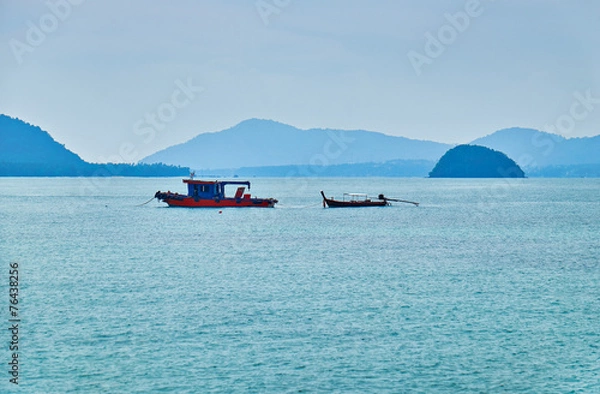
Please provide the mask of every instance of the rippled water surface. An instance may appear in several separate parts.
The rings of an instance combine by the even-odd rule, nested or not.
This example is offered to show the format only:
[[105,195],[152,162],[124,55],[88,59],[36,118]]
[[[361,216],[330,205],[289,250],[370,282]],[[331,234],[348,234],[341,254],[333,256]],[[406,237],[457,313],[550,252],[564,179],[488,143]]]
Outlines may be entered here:
[[[600,393],[600,179],[551,180],[315,179],[251,179],[253,195],[278,198],[280,202],[275,209],[200,209],[168,208],[155,201],[139,207],[158,190],[185,191],[180,178],[152,179],[0,178],[0,240],[4,326],[9,327],[9,263],[19,263],[19,362],[19,388],[9,383],[10,374],[1,373],[0,392],[46,393],[81,392],[89,393],[318,392],[436,393]],[[387,195],[421,202],[419,208],[404,203],[382,208],[322,209],[319,189],[336,198],[348,191]],[[3,330],[0,356],[7,372],[9,330]]]

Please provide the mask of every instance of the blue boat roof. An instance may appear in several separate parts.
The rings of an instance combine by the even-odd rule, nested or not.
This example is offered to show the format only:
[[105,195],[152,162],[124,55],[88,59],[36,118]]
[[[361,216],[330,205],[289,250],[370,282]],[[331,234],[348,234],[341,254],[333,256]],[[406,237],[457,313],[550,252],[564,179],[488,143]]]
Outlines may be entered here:
[[226,180],[222,181],[218,180],[210,181],[206,180],[184,179],[183,178],[183,182],[189,184],[198,184],[202,185],[211,184],[215,184],[226,185],[230,184],[237,185],[246,185],[250,190],[250,182],[248,181],[232,181]]

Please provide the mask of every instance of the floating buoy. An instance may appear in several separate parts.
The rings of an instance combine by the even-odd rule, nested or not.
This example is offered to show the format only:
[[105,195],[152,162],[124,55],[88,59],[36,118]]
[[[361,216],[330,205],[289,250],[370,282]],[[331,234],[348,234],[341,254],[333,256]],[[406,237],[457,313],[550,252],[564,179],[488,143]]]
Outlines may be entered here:
[[222,210],[218,210],[220,211],[217,213],[222,214]]

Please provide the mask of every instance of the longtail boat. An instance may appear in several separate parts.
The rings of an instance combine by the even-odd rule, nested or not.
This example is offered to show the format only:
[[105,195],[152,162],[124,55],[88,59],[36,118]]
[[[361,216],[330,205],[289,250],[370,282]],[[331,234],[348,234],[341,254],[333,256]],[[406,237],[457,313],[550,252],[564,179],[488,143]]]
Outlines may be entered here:
[[344,193],[341,201],[333,198],[327,198],[323,191],[320,191],[323,201],[323,207],[337,208],[338,207],[362,207],[385,206],[390,205],[391,201],[397,202],[410,203],[418,207],[419,203],[400,199],[386,197],[382,194],[378,195],[377,199],[371,199],[364,193]]

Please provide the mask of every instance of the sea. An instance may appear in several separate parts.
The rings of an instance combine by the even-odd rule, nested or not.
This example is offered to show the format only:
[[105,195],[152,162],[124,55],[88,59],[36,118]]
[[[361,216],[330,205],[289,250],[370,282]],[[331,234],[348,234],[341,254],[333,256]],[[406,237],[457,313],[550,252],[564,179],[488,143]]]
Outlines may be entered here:
[[[0,393],[553,393],[600,393],[600,179],[255,178],[251,178],[253,196],[278,198],[276,208],[174,209],[151,198],[157,190],[185,193],[181,178],[0,178],[0,343]],[[319,191],[340,199],[344,192],[362,192],[420,202],[419,206],[399,202],[387,207],[324,209]]]

